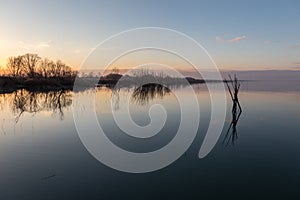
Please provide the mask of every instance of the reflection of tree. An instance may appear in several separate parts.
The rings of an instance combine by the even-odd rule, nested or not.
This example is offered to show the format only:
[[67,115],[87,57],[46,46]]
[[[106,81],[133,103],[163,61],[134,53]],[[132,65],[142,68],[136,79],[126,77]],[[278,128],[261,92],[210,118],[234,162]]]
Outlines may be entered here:
[[13,113],[16,114],[16,120],[15,118],[16,123],[17,123],[24,112],[31,113],[36,113],[42,111],[51,111],[53,115],[54,114],[58,114],[61,120],[64,117],[63,108],[71,105],[72,101],[71,97],[71,93],[66,91],[51,91],[46,93],[40,92],[31,92],[24,90],[17,90],[19,91],[15,91],[12,95],[11,108]]
[[24,93],[22,89],[21,91],[15,91],[13,94],[13,98],[12,105],[11,107],[14,114],[17,114],[16,120],[15,118],[16,123],[18,122],[21,115],[27,110],[26,105],[27,104],[26,101],[27,101],[25,95],[22,93]]
[[170,93],[170,89],[162,85],[152,83],[154,84],[146,84],[135,89],[132,96],[133,100],[136,104],[143,105],[148,104],[149,102],[149,100],[151,100],[155,98],[161,98]]
[[119,110],[120,106],[119,104],[120,102],[120,96],[119,91],[120,93],[120,88],[113,88],[112,91],[112,100],[113,104],[114,108],[113,106],[114,111],[115,111]]
[[[239,102],[238,95],[240,87],[240,84],[236,76],[235,76],[233,80],[229,75],[230,81],[227,81],[226,79],[225,81],[229,92],[233,103],[232,110],[232,118],[231,122],[224,139],[223,141],[223,145],[225,142],[227,146],[231,140],[231,144],[234,145],[234,143],[237,139],[238,138],[237,131],[237,127],[236,129],[237,124],[242,112],[242,110],[241,106]],[[229,82],[232,84],[230,86]]]

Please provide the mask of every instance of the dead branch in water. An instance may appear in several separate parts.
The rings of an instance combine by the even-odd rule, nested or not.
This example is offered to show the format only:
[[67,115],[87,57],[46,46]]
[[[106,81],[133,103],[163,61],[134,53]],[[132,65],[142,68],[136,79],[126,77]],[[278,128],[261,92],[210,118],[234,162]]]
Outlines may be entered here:
[[[223,141],[223,145],[226,141],[226,146],[228,145],[231,140],[231,144],[234,144],[235,140],[238,138],[237,133],[237,127],[236,129],[237,124],[242,112],[242,110],[241,106],[239,102],[238,95],[240,88],[240,83],[236,75],[235,75],[233,80],[229,74],[229,80],[224,79],[233,103],[232,110],[232,118],[231,122],[224,139]],[[229,136],[230,131],[231,129],[231,133]]]

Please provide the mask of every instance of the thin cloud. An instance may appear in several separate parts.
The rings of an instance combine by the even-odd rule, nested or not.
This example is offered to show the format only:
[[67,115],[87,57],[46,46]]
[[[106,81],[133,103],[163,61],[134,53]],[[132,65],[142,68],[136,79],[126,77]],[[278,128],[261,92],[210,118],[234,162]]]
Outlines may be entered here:
[[83,51],[80,49],[74,49],[73,52],[75,54],[79,54]]
[[230,43],[236,43],[241,41],[242,40],[246,39],[247,37],[245,35],[241,35],[243,36],[240,36],[233,38],[227,41]]
[[39,49],[40,48],[49,48],[52,42],[50,41],[46,41],[48,42],[41,42],[37,45]]
[[279,41],[267,40],[266,39],[263,43],[268,45],[269,44],[279,43]]
[[274,43],[274,42],[270,40],[266,40],[265,42],[264,40],[264,44],[270,44]]
[[74,48],[73,51],[74,54],[82,54],[82,53],[86,54],[95,50],[97,49],[94,47],[91,48]]
[[293,70],[300,70],[300,66],[296,66],[294,67],[290,68]]
[[224,43],[222,42],[232,43],[236,43],[241,41],[242,40],[246,39],[247,37],[245,35],[241,35],[243,36],[239,36],[231,39],[224,39],[224,38],[220,36],[216,36],[216,38],[215,38],[217,42]]
[[300,48],[300,45],[294,45],[290,47],[293,48],[298,48],[296,49]]
[[264,44],[270,44],[274,43],[270,40],[266,40],[265,42],[264,40]]
[[222,37],[218,36],[216,36],[216,41],[220,42],[224,42],[225,41]]
[[49,48],[51,45],[52,41],[42,41],[35,44],[29,44],[22,41],[19,41],[19,47],[27,50],[34,51],[43,50],[41,49]]

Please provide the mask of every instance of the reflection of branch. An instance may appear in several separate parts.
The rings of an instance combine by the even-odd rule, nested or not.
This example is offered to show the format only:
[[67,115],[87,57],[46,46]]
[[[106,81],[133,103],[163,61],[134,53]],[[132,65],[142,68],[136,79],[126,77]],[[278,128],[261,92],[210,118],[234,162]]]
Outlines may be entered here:
[[13,106],[14,104],[13,111],[16,113],[20,113],[16,116],[15,120],[15,123],[19,123],[18,122],[20,118],[24,112],[25,111],[26,99],[23,95],[23,91],[21,89],[20,94],[21,95],[19,95],[17,90],[14,94]]
[[132,97],[135,103],[142,105],[148,104],[149,100],[159,97],[161,98],[170,93],[170,89],[166,87],[159,84],[146,84],[142,86],[135,89],[133,93]]
[[19,123],[18,122],[20,118],[24,112],[24,110],[20,110],[22,111],[17,115],[15,119],[15,123]]
[[12,104],[12,109],[13,113],[17,114],[15,121],[17,123],[24,112],[33,113],[35,113],[41,111],[52,111],[53,114],[58,113],[60,117],[61,121],[62,120],[64,115],[63,108],[71,105],[72,102],[70,93],[69,92],[61,91],[51,91],[46,93],[40,92],[29,92],[25,90],[19,90],[14,93]]
[[[225,136],[224,140],[223,141],[223,145],[225,142],[227,147],[229,143],[231,140],[231,144],[234,145],[234,143],[238,138],[237,129],[236,127],[238,123],[239,119],[241,115],[242,111],[240,109],[238,115],[237,114],[237,110],[235,109],[233,109],[232,114],[232,120]],[[230,131],[231,129],[231,133],[229,136]]]
[[[227,80],[225,78],[225,82],[227,86],[229,92],[233,103],[232,110],[232,118],[231,122],[224,139],[222,143],[226,143],[226,147],[228,145],[231,140],[231,144],[234,145],[235,139],[236,141],[238,137],[237,132],[237,127],[236,129],[237,124],[242,112],[242,109],[238,99],[238,95],[240,87],[240,84],[235,74],[234,80],[232,79],[230,75],[229,74],[229,78],[231,83],[232,89],[231,88]],[[229,134],[231,130],[231,134],[229,136]]]
[[6,132],[4,128],[5,119],[4,118],[2,124],[1,128],[4,135],[6,135]]
[[120,97],[120,93],[119,95],[120,89],[115,87],[115,88],[112,89],[112,100],[114,108],[115,111],[119,110],[120,106],[119,107]]

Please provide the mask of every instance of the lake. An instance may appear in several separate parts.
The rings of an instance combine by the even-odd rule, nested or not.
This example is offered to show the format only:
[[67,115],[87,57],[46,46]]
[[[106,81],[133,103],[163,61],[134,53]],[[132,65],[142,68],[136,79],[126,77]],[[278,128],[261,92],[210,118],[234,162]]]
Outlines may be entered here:
[[[76,92],[69,91],[37,92],[29,92],[25,90],[19,90],[12,93],[0,95],[0,118],[1,122],[0,133],[0,199],[155,199],[170,198],[175,199],[189,199],[193,198],[214,199],[226,198],[235,199],[274,199],[299,198],[300,170],[300,81],[281,82],[271,81],[242,82],[239,98],[243,110],[237,123],[228,132],[232,119],[231,109],[232,105],[231,98],[227,94],[227,114],[222,134],[213,150],[203,160],[197,157],[208,126],[211,114],[210,107],[210,97],[205,84],[192,85],[199,103],[201,118],[196,138],[188,150],[176,161],[170,165],[160,170],[142,174],[132,174],[118,171],[110,168],[98,161],[86,150],[79,137],[74,124],[72,109],[73,97],[84,98],[95,95],[95,106],[98,119],[110,140],[125,150],[137,152],[146,152],[159,149],[171,141],[179,125],[180,117],[180,109],[176,97],[167,89],[150,90],[145,92],[138,91],[134,94],[134,88],[122,88],[115,90],[105,87],[99,87],[95,90],[84,90]],[[112,111],[121,114],[125,111],[126,105],[124,99],[130,98],[130,110],[132,118],[138,125],[144,126],[150,123],[148,111],[152,104],[161,104],[165,109],[168,115],[165,125],[159,134],[144,140],[131,137],[121,132],[113,121]],[[183,95],[188,103],[191,94],[183,87],[178,87],[173,89]],[[79,106],[78,117],[88,121],[87,108]]]

